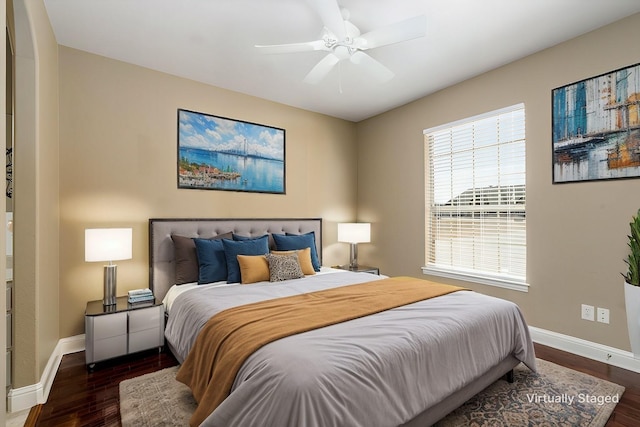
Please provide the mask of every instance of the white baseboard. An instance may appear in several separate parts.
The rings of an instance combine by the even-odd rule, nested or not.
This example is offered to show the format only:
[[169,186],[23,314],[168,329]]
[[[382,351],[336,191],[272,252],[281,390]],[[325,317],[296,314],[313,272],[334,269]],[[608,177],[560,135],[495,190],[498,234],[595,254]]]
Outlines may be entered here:
[[44,371],[39,382],[35,384],[15,389],[11,389],[7,395],[7,411],[11,413],[21,411],[46,402],[63,355],[85,350],[85,341],[84,334],[75,336],[66,338],[59,340],[49,359]]
[[628,370],[640,373],[640,359],[634,357],[633,353],[566,335],[530,326],[530,330],[531,336],[534,342],[578,355],[587,358],[605,363]]
[[[532,338],[534,342],[625,369],[640,373],[640,359],[634,358],[633,353],[566,335],[534,327],[529,327]],[[46,402],[63,355],[83,351],[85,347],[85,339],[84,334],[59,340],[46,366],[39,383],[32,385],[10,390],[7,396],[8,401],[7,406],[8,412],[17,412]]]

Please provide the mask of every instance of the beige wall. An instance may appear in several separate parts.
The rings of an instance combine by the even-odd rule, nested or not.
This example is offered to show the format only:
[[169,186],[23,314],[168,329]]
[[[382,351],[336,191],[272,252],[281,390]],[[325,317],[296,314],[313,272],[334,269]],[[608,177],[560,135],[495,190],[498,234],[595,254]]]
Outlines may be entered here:
[[[228,91],[60,46],[60,272],[60,338],[84,333],[83,314],[87,300],[102,299],[102,266],[84,262],[84,229],[90,227],[133,226],[133,260],[118,262],[118,295],[124,295],[128,289],[148,286],[148,218],[160,217],[322,217],[324,221],[324,263],[335,263],[348,257],[348,245],[336,244],[336,222],[355,220],[356,180],[356,145],[355,124]],[[187,109],[286,129],[286,195],[177,189],[177,108]]]
[[26,0],[14,2],[16,34],[16,88],[14,177],[15,181],[14,206],[14,260],[15,324],[14,387],[20,387],[38,382],[60,336],[58,320],[59,238],[58,195],[59,191],[58,136],[58,69],[57,46],[42,0]]
[[[464,283],[479,291],[513,300],[521,306],[530,325],[622,349],[629,350],[623,292],[623,280],[619,273],[625,266],[622,260],[626,255],[626,235],[630,218],[640,206],[640,180],[618,180],[552,185],[551,102],[551,89],[563,85],[637,63],[640,34],[640,14],[459,84],[405,106],[358,124],[358,220],[372,222],[372,244],[361,246],[360,260],[380,266],[386,274],[423,277],[420,268],[425,264],[424,231],[424,129],[522,102],[526,109],[527,145],[527,279],[531,289],[526,293]],[[610,309],[610,325],[580,320],[580,307],[582,303]]]

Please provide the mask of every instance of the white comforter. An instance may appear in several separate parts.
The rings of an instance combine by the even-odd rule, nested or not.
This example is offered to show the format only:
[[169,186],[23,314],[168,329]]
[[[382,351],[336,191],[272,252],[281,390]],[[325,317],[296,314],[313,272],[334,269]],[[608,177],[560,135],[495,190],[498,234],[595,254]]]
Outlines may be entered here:
[[[288,337],[268,344],[248,358],[238,373],[230,395],[204,422],[202,426],[306,426],[395,426],[403,424],[474,380],[510,354],[535,370],[535,355],[527,326],[518,307],[510,302],[469,291],[462,291],[397,308],[362,318]],[[165,335],[180,359],[184,359],[201,328],[213,314],[230,307],[268,299],[374,280],[378,277],[369,274],[345,272],[313,276],[285,282],[230,286],[202,286],[183,293],[173,301]]]

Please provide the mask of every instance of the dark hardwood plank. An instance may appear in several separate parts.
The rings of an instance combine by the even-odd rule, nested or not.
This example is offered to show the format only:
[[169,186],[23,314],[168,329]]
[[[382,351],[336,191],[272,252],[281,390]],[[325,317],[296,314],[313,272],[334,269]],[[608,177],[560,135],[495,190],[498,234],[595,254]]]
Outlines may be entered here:
[[[87,371],[84,361],[84,352],[64,355],[47,402],[32,409],[29,419],[34,423],[25,425],[44,427],[99,426],[120,427],[119,400],[119,383],[123,380],[177,365],[175,358],[167,351],[159,353],[155,350],[128,356],[99,364],[94,371]],[[606,427],[634,427],[640,425],[640,374],[632,372],[541,345],[535,344],[536,356],[542,359],[625,386],[625,391],[608,422]]]
[[149,351],[123,357],[97,364],[93,371],[87,370],[84,352],[73,353],[64,356],[57,373],[47,402],[40,409],[40,413],[34,426],[50,427],[57,426],[121,426],[119,408],[119,383],[124,380],[156,371],[178,364],[175,358],[167,351],[148,350]]

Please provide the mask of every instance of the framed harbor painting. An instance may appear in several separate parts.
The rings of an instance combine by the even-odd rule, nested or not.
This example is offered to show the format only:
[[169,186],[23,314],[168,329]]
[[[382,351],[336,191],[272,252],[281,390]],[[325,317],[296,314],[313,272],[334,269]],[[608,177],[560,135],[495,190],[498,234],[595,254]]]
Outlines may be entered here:
[[553,157],[553,183],[558,183],[640,177],[640,63],[554,89],[552,93],[552,135]]
[[242,121],[181,109],[178,109],[178,188],[234,191],[285,194],[285,130],[269,126]]

